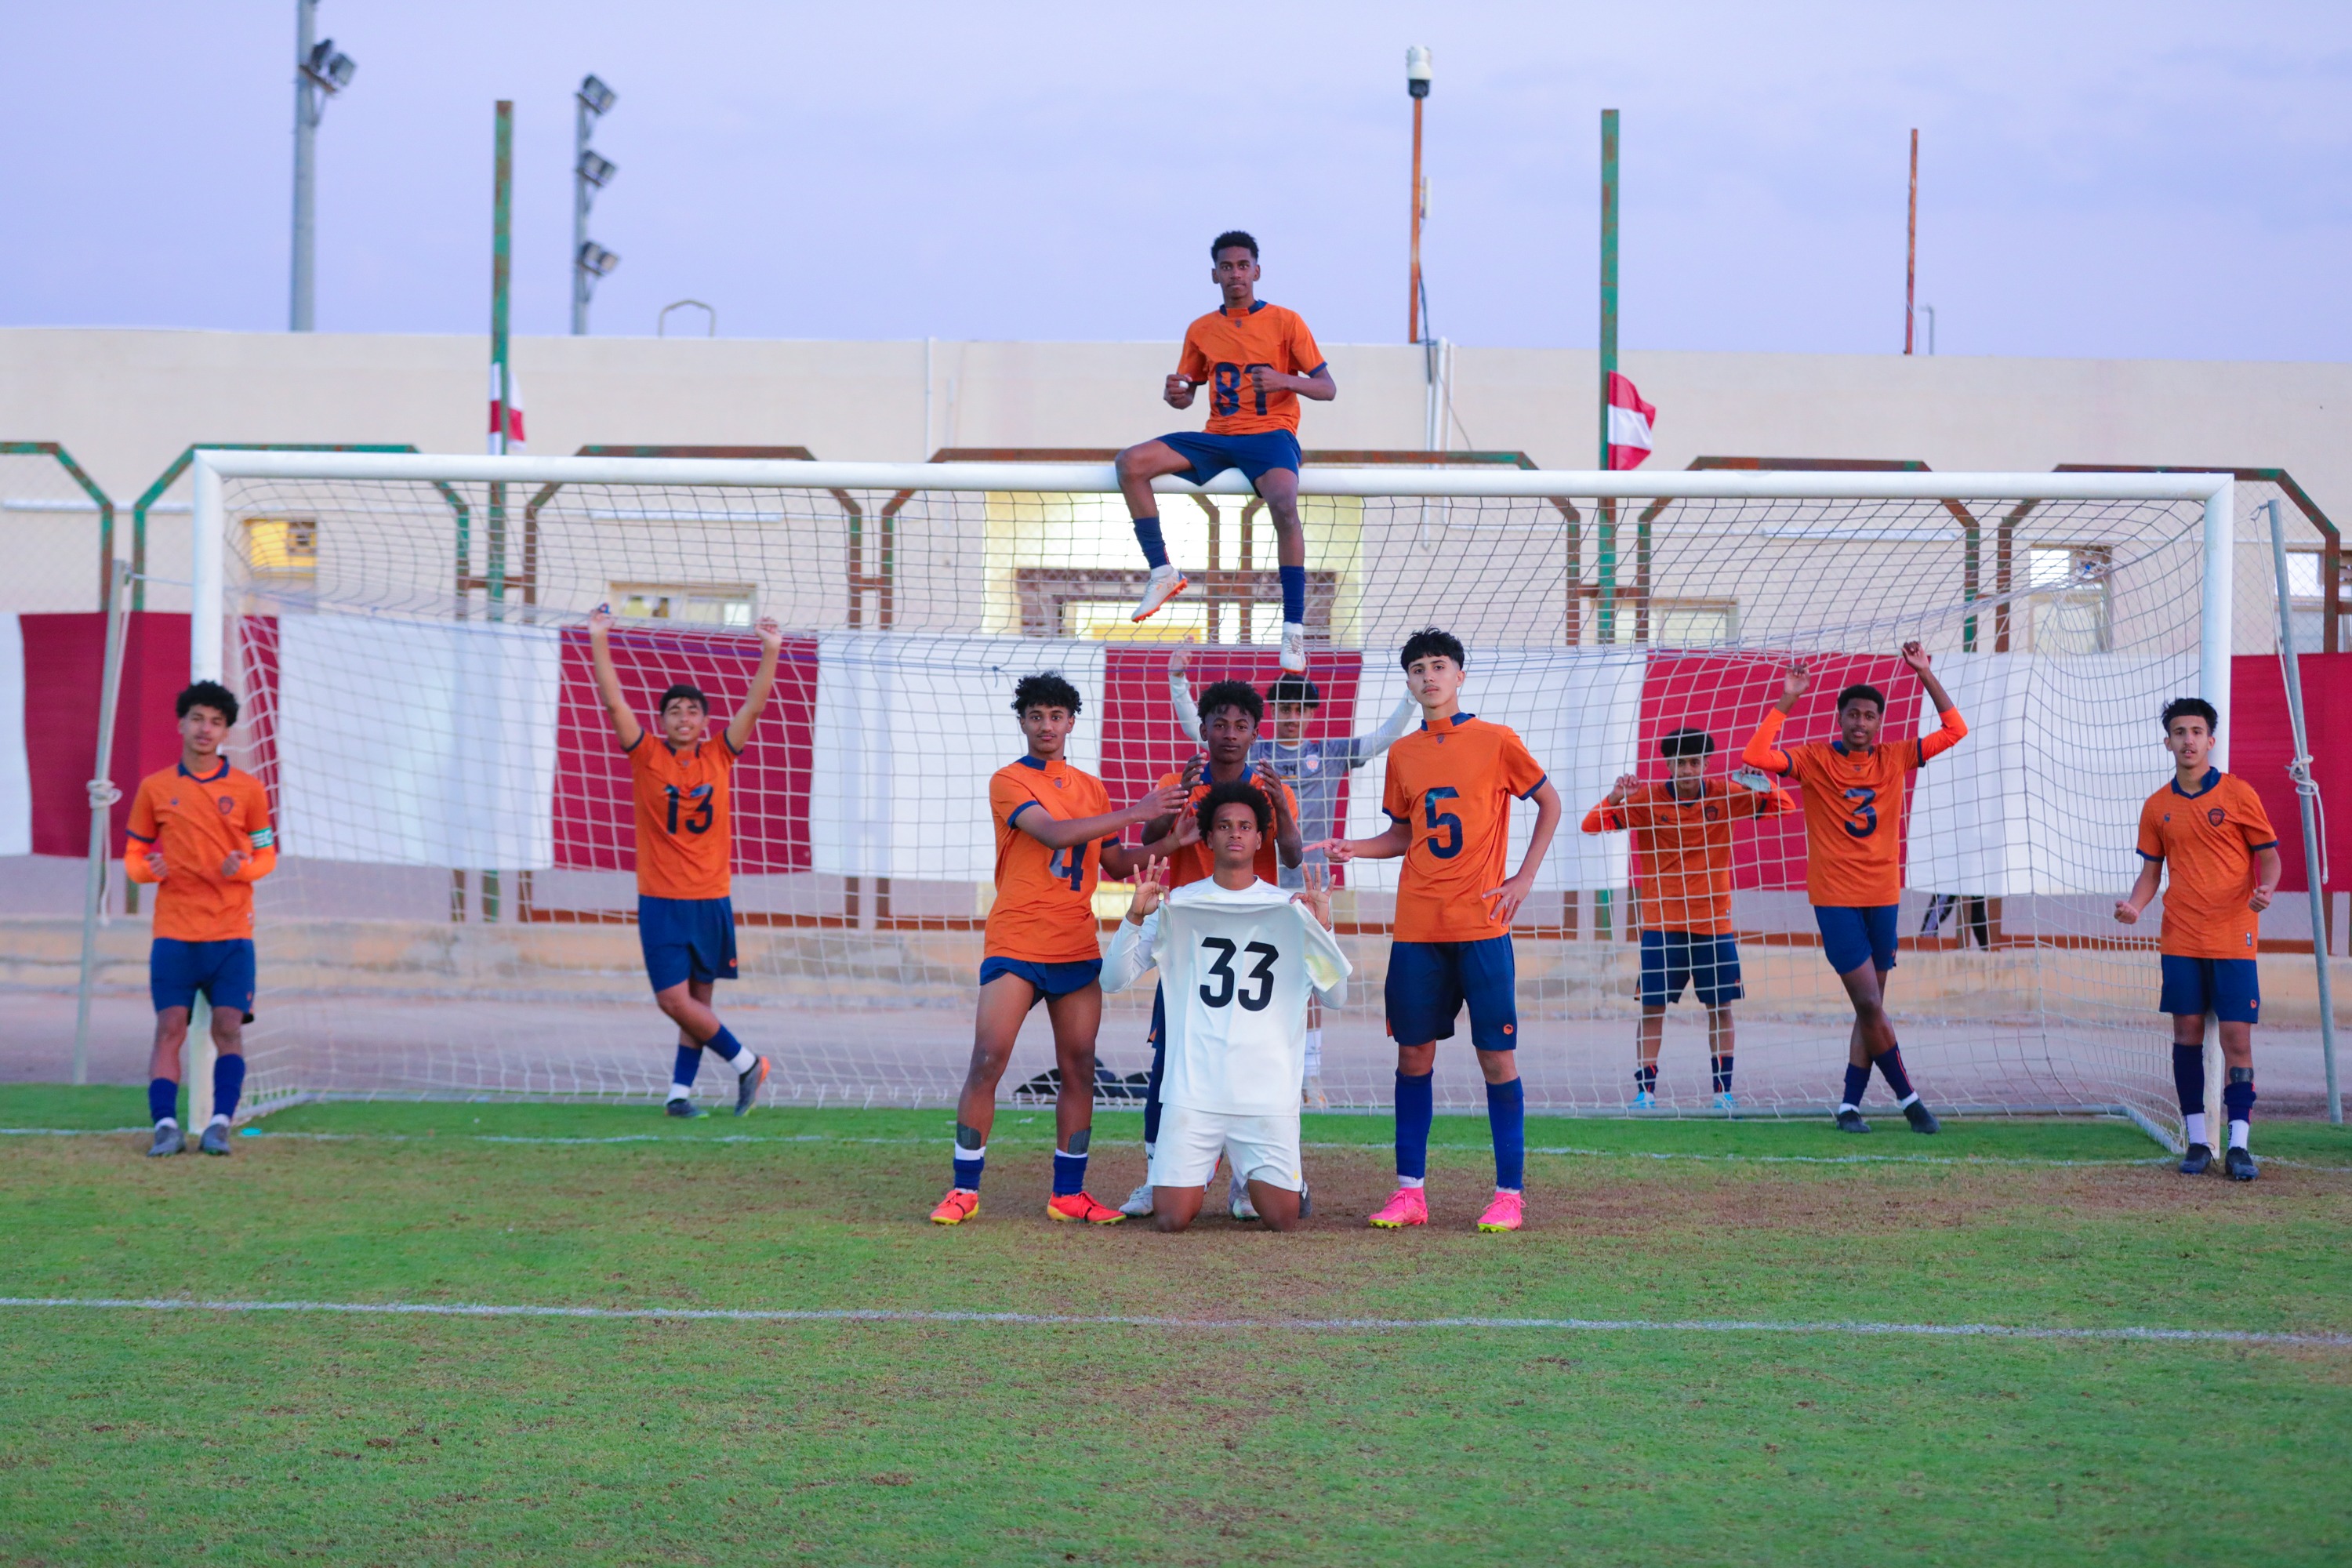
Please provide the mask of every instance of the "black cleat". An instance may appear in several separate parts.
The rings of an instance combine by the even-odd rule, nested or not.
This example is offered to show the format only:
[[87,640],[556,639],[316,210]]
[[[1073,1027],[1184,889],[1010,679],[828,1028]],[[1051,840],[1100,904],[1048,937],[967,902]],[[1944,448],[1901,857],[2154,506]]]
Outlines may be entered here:
[[767,1079],[771,1069],[770,1060],[763,1056],[757,1058],[751,1070],[740,1076],[734,1114],[739,1117],[747,1114],[753,1105],[759,1091]]
[[175,1155],[184,1152],[185,1141],[182,1130],[175,1123],[156,1127],[152,1144],[147,1153],[151,1157]]
[[199,1145],[202,1152],[208,1155],[227,1156],[231,1154],[228,1126],[224,1123],[207,1124],[201,1136]]
[[1923,1100],[1915,1100],[1903,1110],[1913,1131],[1923,1134],[1935,1134],[1940,1131],[1940,1123],[1931,1111],[1926,1107]]
[[1857,1110],[1841,1110],[1836,1113],[1835,1123],[1836,1129],[1842,1132],[1865,1134],[1871,1131],[1870,1126],[1861,1116]]
[[2259,1168],[2249,1149],[2232,1146],[2225,1152],[2225,1168],[2228,1177],[2234,1181],[2252,1181],[2259,1177]]
[[2205,1143],[2190,1143],[2178,1169],[2180,1174],[2193,1176],[2204,1174],[2212,1162],[2212,1150]]
[[688,1099],[672,1098],[666,1102],[665,1112],[669,1117],[682,1119],[695,1119],[708,1114]]

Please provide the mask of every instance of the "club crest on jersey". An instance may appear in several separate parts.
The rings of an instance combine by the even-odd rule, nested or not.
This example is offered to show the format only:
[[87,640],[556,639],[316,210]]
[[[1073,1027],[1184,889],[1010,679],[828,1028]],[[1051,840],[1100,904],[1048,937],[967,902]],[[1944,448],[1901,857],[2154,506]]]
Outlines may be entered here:
[[1056,777],[1052,780],[1054,785],[1057,790],[1065,787],[1066,781],[1060,777]]
[[235,808],[233,797],[222,796],[215,799],[219,812],[224,817],[233,815]]
[[1321,764],[1320,756],[1311,754],[1302,759],[1302,771],[1312,773],[1319,771]]
[[2225,819],[2225,809],[2217,806],[2208,810],[2206,815],[2209,824],[2215,826],[2221,826]]
[[1709,804],[1704,809],[1704,815],[1706,819],[1712,821],[1720,820],[1723,815],[1720,807],[1715,805]]

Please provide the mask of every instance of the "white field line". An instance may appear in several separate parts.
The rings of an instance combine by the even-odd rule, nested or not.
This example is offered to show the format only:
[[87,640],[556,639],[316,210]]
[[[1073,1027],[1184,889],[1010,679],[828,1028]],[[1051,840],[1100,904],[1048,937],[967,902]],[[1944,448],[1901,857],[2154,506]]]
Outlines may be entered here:
[[803,1323],[952,1324],[1027,1327],[1124,1327],[1163,1330],[1351,1332],[1455,1329],[1577,1332],[1818,1334],[2051,1341],[2179,1342],[2352,1348],[2352,1334],[2144,1327],[2039,1327],[1978,1323],[1936,1324],[1858,1321],[1779,1321],[1754,1320],[1671,1321],[1461,1316],[1425,1318],[1188,1318],[1132,1314],[1081,1314],[864,1309],[762,1310],[759,1309],[616,1308],[520,1304],[213,1300],[186,1299],[0,1298],[0,1309],[327,1314],[332,1315]]
[[[425,1134],[299,1132],[249,1128],[241,1130],[243,1137],[299,1142],[471,1142],[563,1147],[646,1144],[718,1145],[831,1143],[890,1146],[948,1146],[941,1139],[905,1137],[856,1138],[829,1134],[675,1136],[651,1133],[597,1136],[541,1136],[457,1133]],[[2162,1154],[2142,1158],[2080,1159],[1978,1155],[1958,1156],[1856,1154],[1824,1156],[1611,1150],[1569,1146],[1528,1146],[1528,1155],[1735,1163],[1824,1165],[2021,1166],[2038,1168],[2122,1168],[2159,1166],[2176,1163],[2176,1156]],[[149,1133],[149,1126],[131,1126],[109,1129],[0,1128],[0,1136],[121,1136]],[[2263,1163],[2325,1173],[2352,1173],[2352,1165],[2321,1164],[2279,1157],[2263,1157]],[[1381,1144],[1307,1141],[1301,1148],[1324,1151],[1380,1150]],[[1023,1149],[1048,1147],[1042,1142],[999,1135],[992,1142]],[[1433,1152],[1445,1152],[1449,1146],[1433,1146]],[[1462,1145],[1459,1152],[1476,1152],[1475,1148]]]

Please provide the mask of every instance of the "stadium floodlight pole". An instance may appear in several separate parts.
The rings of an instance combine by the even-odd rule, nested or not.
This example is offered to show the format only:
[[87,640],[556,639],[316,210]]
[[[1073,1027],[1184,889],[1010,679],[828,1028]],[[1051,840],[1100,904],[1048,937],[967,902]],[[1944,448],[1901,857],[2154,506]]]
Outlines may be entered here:
[[1918,197],[1918,162],[1919,132],[1916,127],[1910,131],[1910,154],[1908,215],[1906,232],[1906,277],[1905,340],[1904,353],[1907,356],[1913,354],[1915,342],[1916,228]]
[[[1619,295],[1620,117],[1617,109],[1603,109],[1601,115],[1601,158],[1599,364],[1599,430],[1598,468],[1610,468],[1610,379],[1617,371]],[[1615,641],[1615,533],[1613,508],[1605,498],[1600,505],[1596,618],[1598,639],[1604,644]]]
[[312,331],[314,322],[315,198],[315,135],[326,100],[349,84],[356,69],[353,59],[335,50],[332,39],[314,42],[317,0],[297,0],[298,20],[297,73],[295,78],[293,199],[289,290],[289,331]]
[[589,304],[595,279],[608,274],[618,263],[618,256],[594,246],[587,235],[587,221],[594,193],[604,187],[617,171],[617,166],[592,150],[589,144],[593,124],[615,104],[617,94],[593,73],[584,76],[575,94],[575,138],[573,226],[571,251],[571,335],[587,334]]
[[1425,189],[1423,173],[1423,109],[1432,83],[1432,52],[1426,46],[1413,45],[1407,51],[1407,85],[1412,106],[1412,177],[1411,198],[1408,342],[1421,342],[1422,294],[1421,233],[1425,212]]
[[2265,502],[2274,572],[2282,667],[2294,753],[2287,768],[2296,789],[2305,858],[2305,871],[2315,959],[2322,1049],[2329,1123],[2342,1125],[2342,1106],[2336,1064],[2324,886],[2327,873],[2316,817],[2319,790],[2312,775],[2299,670],[2300,653],[2295,645],[2290,585],[2281,510],[2275,498]]

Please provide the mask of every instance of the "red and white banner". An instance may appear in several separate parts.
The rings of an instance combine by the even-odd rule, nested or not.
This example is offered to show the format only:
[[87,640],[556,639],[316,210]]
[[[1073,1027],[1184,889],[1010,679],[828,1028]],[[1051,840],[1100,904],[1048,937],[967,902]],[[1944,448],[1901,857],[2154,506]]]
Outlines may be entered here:
[[[510,363],[505,367],[505,388],[500,388],[500,365],[494,361],[489,369],[488,455],[521,454],[525,449],[524,410],[519,378]],[[502,429],[505,438],[502,446],[499,439]]]
[[1629,470],[1639,467],[1651,455],[1655,408],[1643,400],[1633,384],[1622,374],[1612,372],[1608,378],[1608,467],[1612,471]]

